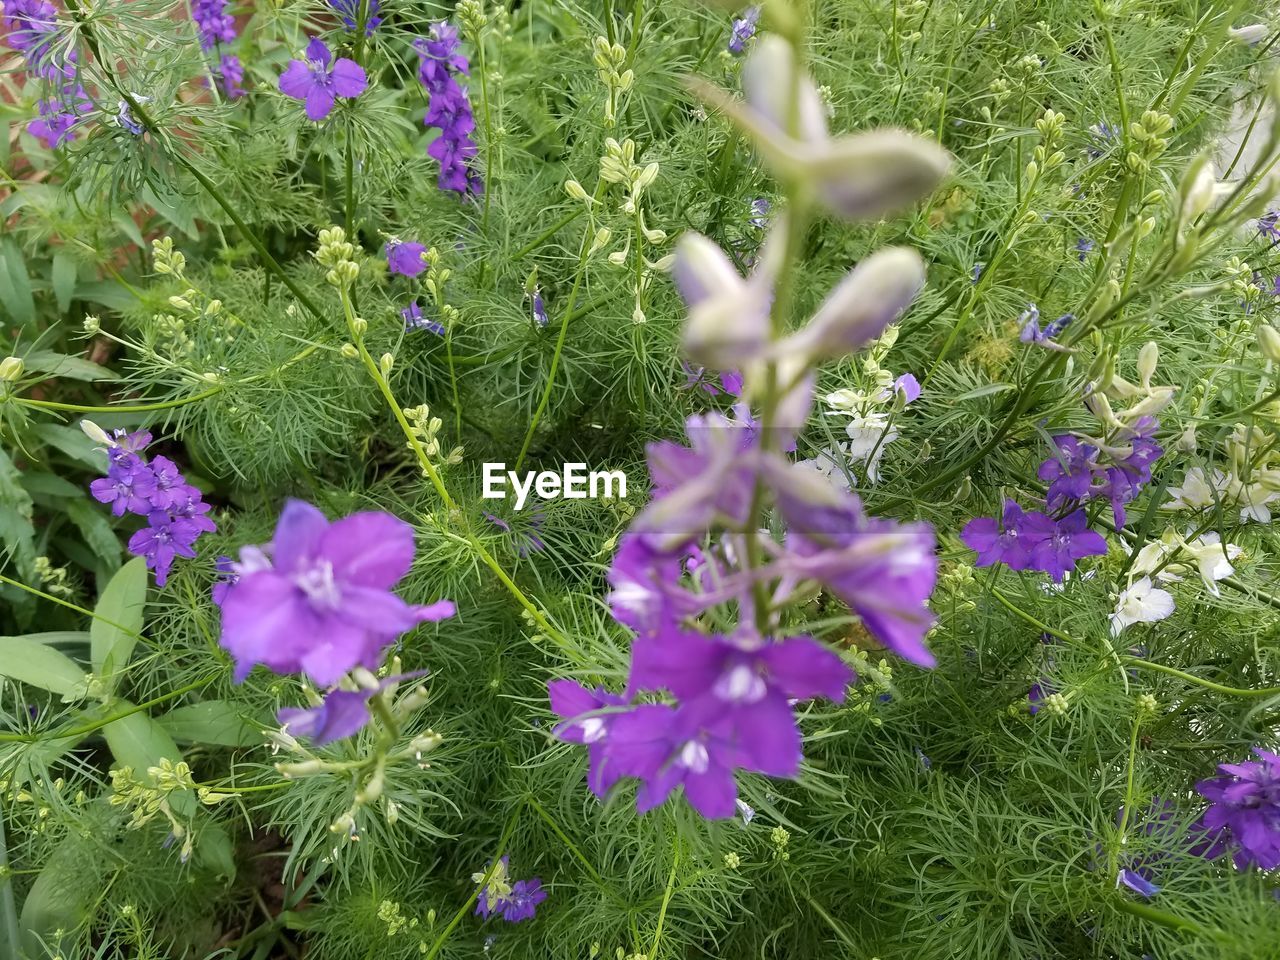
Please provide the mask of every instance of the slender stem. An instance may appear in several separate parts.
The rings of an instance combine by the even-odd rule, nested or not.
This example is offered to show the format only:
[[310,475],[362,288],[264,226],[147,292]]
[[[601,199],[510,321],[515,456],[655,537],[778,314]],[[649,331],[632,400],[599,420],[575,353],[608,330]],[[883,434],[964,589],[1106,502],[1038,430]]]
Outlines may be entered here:
[[512,253],[512,259],[519,260],[535,250],[561,229],[574,221],[585,212],[585,205],[576,205],[570,211],[537,236],[531,241]]
[[1254,688],[1239,688],[1227,686],[1213,682],[1175,668],[1142,659],[1129,657],[1125,658],[1125,662],[1140,669],[1150,670],[1167,674],[1225,695],[1243,697],[1259,697],[1280,696],[1280,687]]
[[209,686],[217,677],[211,676],[205,679],[193,682],[147,701],[132,706],[128,708],[82,726],[66,730],[51,731],[38,735],[0,733],[0,742],[36,743],[48,739],[57,740],[84,736],[112,723],[160,704],[177,698],[187,693]]
[[989,589],[993,597],[1007,609],[1042,632],[1065,642],[1072,642],[1072,637],[1044,623],[1014,604],[1000,591],[993,586]]
[[11,882],[4,821],[5,817],[4,808],[0,804],[0,934],[7,945],[9,955],[14,958],[21,956],[21,951],[18,920],[13,890]]
[[677,837],[672,865],[659,913],[652,947],[648,955],[655,958],[659,956],[658,949],[660,945],[665,919],[674,888],[674,884],[680,862],[681,847]]
[[349,334],[369,375],[373,379],[400,428],[424,473],[436,491],[449,515],[457,515],[463,524],[463,537],[483,563],[488,567],[546,635],[562,649],[568,649],[568,642],[564,635],[548,621],[540,609],[532,603],[479,540],[461,515],[456,502],[449,493],[441,477],[403,411],[381,369],[368,350],[361,332],[357,330],[349,289],[341,287],[340,295]]
[[1118,910],[1169,928],[1205,935],[1210,933],[1205,927],[1193,921],[1130,899],[1117,899],[1113,905]]
[[114,406],[87,406],[13,396],[8,399],[20,405],[35,408],[78,413],[121,413],[125,414],[151,412],[172,409],[209,398],[221,392],[225,388],[220,385],[189,396],[161,402]]
[[141,634],[127,627],[102,616],[93,611],[0,574],[0,582],[16,587],[26,592],[112,626],[137,639],[143,639]]
[[589,225],[581,240],[578,262],[573,283],[563,311],[549,372],[538,404],[534,412],[516,461],[514,469],[520,471],[532,443],[535,431],[549,403],[567,334],[568,327],[584,276],[592,239],[592,232]]
[[506,850],[507,844],[517,822],[520,811],[518,807],[509,817],[489,866],[473,892],[425,954],[422,960],[434,960],[454,929],[473,907],[482,892],[488,885],[498,868],[502,857]]

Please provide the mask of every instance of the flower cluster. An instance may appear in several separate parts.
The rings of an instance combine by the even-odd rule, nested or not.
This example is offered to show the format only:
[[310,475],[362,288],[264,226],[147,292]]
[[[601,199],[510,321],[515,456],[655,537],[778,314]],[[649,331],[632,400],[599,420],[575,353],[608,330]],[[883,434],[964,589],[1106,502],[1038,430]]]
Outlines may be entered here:
[[440,134],[428,147],[427,153],[441,164],[437,184],[441,190],[451,190],[463,195],[483,193],[483,179],[471,166],[478,149],[471,135],[476,126],[467,91],[458,81],[457,75],[469,76],[469,61],[459,51],[460,41],[457,28],[444,20],[431,25],[428,38],[420,38],[413,43],[420,57],[418,76],[430,99],[423,122],[426,127],[439,129]]
[[221,48],[234,42],[237,37],[235,18],[228,12],[229,0],[193,0],[191,7],[191,16],[196,25],[202,51],[218,56],[218,64],[213,70],[214,79],[219,88],[228,99],[237,99],[246,93],[241,86],[244,74],[243,66],[238,56],[223,52]]
[[[479,891],[475,914],[486,919],[496,915],[509,922],[515,923],[530,919],[535,916],[537,906],[547,899],[548,894],[542,887],[540,878],[535,877],[527,880],[511,881],[508,870],[509,858],[504,856],[498,862],[485,886]],[[472,875],[473,883],[484,883],[486,870]]]
[[6,30],[5,39],[8,45],[22,54],[30,74],[48,84],[51,92],[36,102],[37,117],[27,124],[27,130],[48,149],[53,149],[74,139],[76,129],[93,109],[93,104],[78,80],[79,65],[76,51],[65,49],[65,41],[58,23],[57,8],[47,0],[6,0],[0,7],[0,22]]
[[1198,782],[1195,790],[1211,802],[1196,825],[1208,834],[1199,852],[1206,857],[1215,858],[1230,850],[1237,867],[1243,869],[1253,864],[1264,870],[1273,870],[1280,866],[1280,756],[1259,747],[1252,750],[1259,759],[1238,764],[1221,764],[1218,768],[1222,775]]
[[1040,325],[1040,313],[1036,303],[1030,303],[1019,319],[1020,327],[1019,338],[1022,343],[1032,343],[1051,350],[1064,350],[1055,341],[1075,318],[1073,314],[1067,313],[1048,323],[1042,329]]
[[282,711],[280,719],[295,730],[323,742],[352,734],[368,721],[368,701],[401,676],[373,683],[362,673],[348,689],[335,686],[351,672],[377,670],[385,651],[401,634],[424,622],[434,622],[454,615],[454,605],[446,599],[426,606],[410,605],[390,591],[408,572],[415,554],[413,530],[408,524],[384,512],[361,512],[330,523],[315,506],[291,499],[283,510],[271,544],[241,548],[239,561],[225,565],[233,579],[214,588],[222,616],[221,645],[235,658],[235,681],[242,681],[257,663],[281,674],[301,673],[321,687],[333,687],[321,703],[307,711]]
[[91,482],[90,489],[95,500],[110,505],[115,517],[129,513],[145,517],[148,525],[133,534],[128,541],[129,552],[146,558],[146,565],[155,572],[157,586],[164,586],[176,556],[195,558],[194,544],[202,533],[216,530],[215,524],[205,515],[211,510],[198,489],[188,484],[176,464],[161,454],[145,459],[143,452],[153,439],[148,431],[129,433],[118,429],[109,435],[91,421],[81,421],[85,433],[105,447],[108,459],[108,475]]
[[335,12],[339,14],[346,29],[350,31],[356,31],[359,26],[358,22],[363,15],[365,37],[370,36],[382,22],[382,18],[378,15],[380,11],[380,0],[329,0],[329,4]]
[[1197,467],[1188,468],[1180,485],[1168,487],[1170,498],[1162,507],[1167,510],[1201,511],[1214,508],[1219,504],[1238,506],[1240,522],[1270,523],[1272,519],[1271,504],[1280,499],[1280,446],[1272,432],[1260,426],[1249,427],[1244,424],[1237,424],[1224,442],[1226,469]]
[[745,51],[747,42],[755,36],[761,10],[759,6],[751,6],[744,11],[742,17],[733,19],[730,38],[727,45],[728,52],[735,55],[741,55]]
[[[621,696],[561,679],[548,685],[559,739],[588,746],[590,789],[601,797],[624,777],[638,778],[637,809],[642,812],[660,804],[679,786],[695,810],[709,818],[731,818],[737,808],[737,770],[789,778],[798,774],[802,751],[794,704],[817,696],[840,702],[854,673],[839,655],[811,636],[784,635],[780,611],[823,588],[850,607],[877,640],[913,662],[930,667],[935,661],[923,642],[933,618],[925,605],[937,578],[932,529],[868,517],[857,498],[785,456],[811,412],[815,366],[868,346],[905,309],[923,283],[923,264],[913,251],[891,247],[865,258],[831,293],[805,327],[787,336],[775,336],[770,323],[779,236],[786,235],[786,218],[780,216],[751,278],[743,279],[722,250],[704,236],[686,235],[677,251],[672,275],[690,310],[683,341],[690,360],[730,374],[741,393],[732,418],[713,412],[687,420],[688,446],[668,441],[650,445],[647,458],[655,495],[623,536],[609,572],[611,614],[636,633],[626,688]],[[781,542],[760,533],[761,510],[771,504],[785,535]],[[709,623],[713,609],[737,608],[738,626],[718,631]],[[766,407],[757,420],[747,404],[763,395]],[[701,381],[705,371],[689,367],[691,383]]]
[[[1047,512],[1025,511],[1014,501],[1005,501],[1001,518],[974,518],[960,533],[964,543],[978,553],[977,566],[1002,563],[1014,570],[1032,570],[1048,573],[1059,583],[1081,558],[1106,553],[1105,539],[1089,529],[1083,503],[1102,498],[1110,503],[1114,526],[1121,529],[1127,521],[1126,507],[1151,479],[1151,467],[1164,451],[1154,438],[1160,426],[1154,416],[1170,402],[1175,388],[1150,386],[1157,360],[1154,343],[1145,345],[1139,355],[1140,385],[1134,385],[1115,374],[1109,362],[1100,379],[1088,387],[1084,404],[1100,422],[1100,437],[1072,433],[1052,436],[1054,452],[1040,464],[1036,476],[1048,484],[1045,502]],[[1109,398],[1136,400],[1127,409],[1115,410]]]
[[280,90],[288,96],[305,101],[305,113],[309,119],[317,122],[327,118],[339,97],[350,99],[358,97],[367,88],[367,79],[364,69],[352,59],[338,58],[335,62],[327,45],[317,36],[310,40],[305,52],[305,60],[293,59],[279,79]]

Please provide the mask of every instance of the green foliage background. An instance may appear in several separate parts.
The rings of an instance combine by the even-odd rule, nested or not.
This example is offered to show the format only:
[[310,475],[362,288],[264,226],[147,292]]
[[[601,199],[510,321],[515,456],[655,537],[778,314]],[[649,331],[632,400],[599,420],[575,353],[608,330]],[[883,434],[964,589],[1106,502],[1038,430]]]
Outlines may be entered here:
[[[807,235],[797,301],[807,311],[866,252],[893,242],[920,249],[930,277],[885,364],[932,378],[887,453],[879,485],[862,492],[871,513],[933,521],[943,545],[933,672],[879,659],[842,609],[814,607],[863,674],[850,705],[805,707],[806,769],[798,783],[742,779],[753,822],[703,823],[680,800],[637,818],[627,788],[602,805],[586,791],[584,752],[550,740],[545,681],[566,675],[619,687],[630,640],[603,607],[604,573],[618,535],[641,500],[645,441],[679,436],[686,415],[725,402],[685,388],[676,347],[684,310],[666,277],[655,275],[635,324],[634,248],[624,268],[605,260],[634,230],[617,188],[602,189],[590,218],[562,186],[571,177],[593,192],[606,137],[634,139],[640,162],[661,164],[644,202],[654,260],[685,230],[702,231],[745,262],[761,241],[749,204],[776,188],[723,117],[706,115],[680,82],[691,72],[736,90],[739,62],[724,52],[731,17],[715,6],[648,0],[526,0],[492,17],[481,54],[468,42],[487,199],[469,204],[436,189],[410,43],[445,6],[389,0],[363,54],[374,82],[368,94],[318,127],[274,86],[282,66],[316,29],[350,44],[322,3],[243,5],[248,101],[219,103],[191,82],[205,70],[181,5],[145,0],[73,8],[66,28],[94,88],[144,92],[162,134],[137,139],[110,122],[115,97],[102,93],[103,121],[68,150],[46,154],[25,133],[6,149],[0,287],[4,351],[26,357],[27,380],[1,403],[0,526],[7,556],[0,627],[9,635],[62,631],[40,641],[94,672],[86,611],[121,563],[126,526],[84,494],[103,461],[75,427],[83,407],[103,427],[147,425],[215,505],[219,530],[148,599],[141,635],[106,707],[13,681],[3,688],[3,814],[12,904],[0,914],[63,958],[594,958],[1126,958],[1258,960],[1280,956],[1278,879],[1193,857],[1179,841],[1116,829],[1117,810],[1169,800],[1185,833],[1202,806],[1192,784],[1276,736],[1280,696],[1235,696],[1193,681],[1256,691],[1278,685],[1275,535],[1224,506],[1194,520],[1247,550],[1221,597],[1181,584],[1174,618],[1110,639],[1106,621],[1129,559],[1126,541],[1059,592],[1030,575],[973,570],[956,532],[1008,496],[1031,500],[1045,433],[1087,422],[1078,398],[1089,358],[1029,383],[1040,356],[1017,343],[1018,315],[1034,300],[1046,317],[1087,311],[1102,257],[1076,258],[1076,239],[1111,240],[1131,216],[1153,216],[1162,226],[1116,272],[1127,288],[1152,260],[1182,169],[1238,115],[1255,116],[1273,35],[1255,48],[1228,41],[1225,30],[1265,16],[1264,5],[1208,1],[812,0],[805,9],[814,71],[840,131],[892,124],[935,135],[957,157],[953,179],[918,209],[874,225],[823,223]],[[377,507],[415,523],[420,553],[402,595],[456,600],[460,616],[404,638],[404,666],[432,671],[420,725],[445,737],[426,768],[392,768],[386,789],[399,820],[368,812],[353,843],[329,832],[353,789],[342,777],[280,779],[262,735],[278,707],[303,702],[298,681],[258,672],[234,686],[209,594],[216,557],[268,539],[285,496],[309,498],[331,515]],[[1247,227],[1224,238],[1187,274],[1145,287],[1105,338],[1129,375],[1140,343],[1160,342],[1159,381],[1182,389],[1162,421],[1167,456],[1136,512],[1140,540],[1163,529],[1162,494],[1189,466],[1214,464],[1235,422],[1277,431],[1268,407],[1237,413],[1273,388],[1251,330],[1276,312],[1268,292],[1246,313],[1236,286],[1194,298],[1178,292],[1258,271],[1269,284],[1276,254]],[[528,621],[443,512],[371,381],[339,351],[347,336],[338,297],[310,256],[319,229],[345,223],[363,251],[356,298],[372,354],[395,353],[390,384],[403,404],[428,403],[466,459],[444,475],[468,522],[567,639],[559,645]],[[121,752],[103,735],[125,703],[142,706],[144,741],[174,708],[229,703],[222,725],[171,734],[197,781],[227,798],[193,807],[194,856],[181,864],[163,818],[128,830],[129,811],[108,802]],[[538,532],[547,549],[523,556],[520,517],[480,499],[480,463],[516,460],[555,363],[557,372],[527,458],[533,469],[579,460],[632,477],[628,503],[550,502]],[[385,275],[380,249],[389,234],[434,245],[451,273],[444,298],[459,313],[447,340],[402,329],[408,283]],[[532,923],[486,926],[471,915],[472,878],[502,847],[516,877],[539,875],[551,894]],[[1126,163],[1130,135],[1102,142],[1090,128],[1151,107],[1171,115],[1167,148],[1142,170]],[[185,286],[152,270],[148,241],[166,234],[185,255],[190,284],[223,313],[177,324],[169,300]],[[636,82],[613,129],[603,126],[604,90],[590,55],[597,35],[622,43]],[[1046,107],[1065,115],[1065,162],[1030,190],[1025,173]],[[1145,847],[1159,847],[1161,894],[1149,904],[1115,888],[1116,865]],[[205,177],[322,313],[315,318],[297,300],[199,179]],[[1065,716],[1027,715],[1026,690],[1044,676],[1071,697]],[[531,323],[525,285],[535,270],[552,320],[545,331]],[[952,484],[926,484],[995,438],[995,449]],[[825,370],[820,390],[861,383],[857,359]],[[1129,645],[1187,677],[1125,669]],[[1031,388],[1036,402],[1002,435],[1013,399]],[[368,736],[325,750],[333,758],[360,756]],[[605,251],[580,257],[599,226],[613,232]],[[1160,709],[1140,722],[1135,698],[1147,692]],[[826,444],[818,414],[801,452]],[[1174,452],[1175,439],[1195,424],[1199,445]],[[484,520],[485,508],[515,524],[514,536]],[[31,84],[7,118],[31,114]],[[1037,621],[1066,638],[1048,647]]]

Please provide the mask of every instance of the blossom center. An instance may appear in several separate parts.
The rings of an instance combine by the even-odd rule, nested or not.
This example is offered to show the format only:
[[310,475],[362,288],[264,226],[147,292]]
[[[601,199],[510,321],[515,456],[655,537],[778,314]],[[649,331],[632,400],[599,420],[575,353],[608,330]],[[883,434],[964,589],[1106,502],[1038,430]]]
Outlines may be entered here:
[[716,696],[723,700],[735,703],[746,704],[758,702],[766,695],[767,686],[763,678],[747,664],[741,662],[731,667],[718,678],[713,689]]
[[341,592],[334,578],[332,564],[325,560],[319,560],[311,567],[296,575],[294,579],[296,584],[308,597],[313,605],[325,609],[334,610],[340,605]]
[[680,752],[677,763],[693,773],[702,774],[709,768],[709,755],[705,745],[692,740],[685,743]]

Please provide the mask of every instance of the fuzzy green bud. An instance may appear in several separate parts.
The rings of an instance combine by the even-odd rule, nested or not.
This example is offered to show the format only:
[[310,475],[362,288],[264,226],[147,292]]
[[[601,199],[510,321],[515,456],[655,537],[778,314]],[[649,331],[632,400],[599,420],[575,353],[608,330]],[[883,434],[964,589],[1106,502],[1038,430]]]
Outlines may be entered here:
[[91,315],[85,317],[82,325],[85,333],[92,335],[97,334],[101,328],[101,320],[96,316]]
[[362,336],[365,334],[368,328],[368,323],[364,318],[358,317],[354,317],[352,323],[352,327],[356,335]]
[[1259,348],[1264,357],[1268,360],[1274,362],[1280,362],[1280,331],[1268,323],[1264,323],[1257,328],[1256,335]]
[[359,359],[359,350],[352,344],[348,342],[343,344],[340,349],[341,355],[345,358],[351,360]]
[[578,181],[574,179],[569,179],[564,182],[563,186],[567,194],[573,199],[588,203],[592,203],[592,199]]
[[382,355],[379,361],[379,367],[382,373],[386,375],[390,373],[393,367],[395,359],[392,353],[387,352]]
[[24,362],[21,358],[14,356],[9,356],[0,361],[0,381],[9,382],[11,383],[17,381],[22,376],[24,369]]

